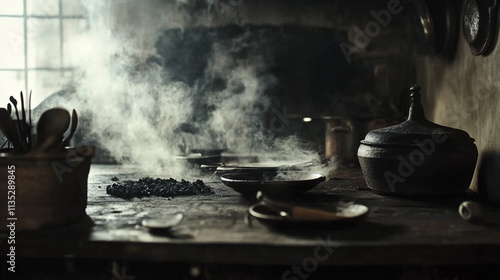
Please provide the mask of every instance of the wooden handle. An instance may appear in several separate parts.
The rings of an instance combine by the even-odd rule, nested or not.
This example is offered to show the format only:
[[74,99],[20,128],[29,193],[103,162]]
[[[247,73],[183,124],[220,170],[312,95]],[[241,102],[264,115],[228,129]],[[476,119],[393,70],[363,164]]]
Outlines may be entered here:
[[303,207],[293,207],[292,212],[292,216],[294,220],[311,221],[311,220],[318,221],[330,221],[337,220],[346,219],[346,217],[335,213],[321,210]]

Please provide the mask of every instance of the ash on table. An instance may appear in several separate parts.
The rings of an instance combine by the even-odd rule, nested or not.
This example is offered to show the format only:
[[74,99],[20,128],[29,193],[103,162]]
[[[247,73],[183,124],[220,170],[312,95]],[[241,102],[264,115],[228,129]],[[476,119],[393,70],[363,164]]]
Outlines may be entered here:
[[137,181],[124,181],[107,186],[106,189],[107,194],[125,199],[138,198],[150,196],[173,197],[177,196],[198,195],[207,195],[214,194],[213,190],[205,184],[201,179],[194,182],[190,182],[185,180],[178,181],[172,178],[168,179],[152,178],[142,178]]

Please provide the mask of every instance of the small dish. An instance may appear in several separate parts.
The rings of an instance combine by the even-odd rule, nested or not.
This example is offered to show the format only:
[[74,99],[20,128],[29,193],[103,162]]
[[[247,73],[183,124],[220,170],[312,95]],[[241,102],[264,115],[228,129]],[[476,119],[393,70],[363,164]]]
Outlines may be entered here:
[[142,221],[142,225],[147,228],[151,230],[166,230],[164,231],[170,230],[174,227],[180,224],[184,218],[184,214],[181,212],[179,212],[162,218],[154,219],[146,219]]
[[254,218],[264,225],[274,228],[306,228],[348,224],[354,224],[358,223],[368,215],[369,209],[365,205],[357,204],[349,204],[342,207],[338,207],[337,211],[331,213],[333,214],[346,216],[342,219],[334,218],[330,220],[322,218],[316,220],[308,218],[304,219],[291,218],[291,216],[285,215],[279,211],[261,203],[253,205],[249,209],[249,213],[250,217]]
[[271,197],[287,197],[297,195],[308,191],[327,179],[323,175],[314,173],[297,171],[292,171],[284,172],[243,173],[229,173],[221,176],[221,180],[225,185],[242,194],[249,197],[255,197],[255,196],[259,190],[265,195]]

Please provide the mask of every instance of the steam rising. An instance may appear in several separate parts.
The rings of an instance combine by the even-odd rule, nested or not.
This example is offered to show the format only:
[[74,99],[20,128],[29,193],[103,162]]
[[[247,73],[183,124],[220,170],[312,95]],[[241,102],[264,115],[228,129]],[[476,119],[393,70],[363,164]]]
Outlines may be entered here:
[[[70,109],[74,108],[90,120],[91,133],[87,138],[93,138],[105,148],[120,162],[135,164],[145,172],[163,172],[167,175],[179,178],[185,177],[189,171],[175,159],[176,155],[189,152],[189,148],[225,148],[232,151],[267,155],[268,159],[292,160],[296,162],[317,160],[317,154],[295,137],[273,139],[275,134],[266,128],[263,116],[270,110],[271,102],[264,92],[278,83],[275,77],[263,73],[267,63],[258,54],[236,61],[229,55],[245,43],[244,37],[236,38],[230,46],[215,44],[206,48],[211,48],[211,56],[204,73],[204,79],[222,76],[226,79],[226,88],[211,90],[200,89],[198,83],[191,84],[172,79],[171,66],[146,62],[157,55],[152,47],[165,27],[177,25],[169,18],[152,18],[146,14],[141,17],[141,26],[121,28],[130,32],[112,32],[113,14],[108,11],[106,1],[88,0],[87,5],[91,19],[90,30],[72,42],[73,57],[81,69],[75,82],[75,92],[71,97],[65,96],[64,103]],[[206,105],[211,109],[200,117],[199,110],[199,90],[204,90]]]

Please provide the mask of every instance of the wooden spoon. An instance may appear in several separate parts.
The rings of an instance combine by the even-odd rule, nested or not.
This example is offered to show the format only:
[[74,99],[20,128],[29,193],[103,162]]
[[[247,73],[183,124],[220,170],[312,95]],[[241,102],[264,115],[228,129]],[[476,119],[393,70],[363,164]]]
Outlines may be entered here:
[[41,115],[37,125],[38,142],[34,150],[38,151],[45,152],[52,148],[56,146],[63,141],[64,133],[68,128],[70,124],[70,115],[68,111],[64,109],[58,108],[54,108],[46,111]]
[[336,221],[360,218],[364,216],[368,213],[368,208],[365,206],[359,205],[352,207],[347,213],[339,212],[332,212],[314,208],[291,205],[287,203],[273,200],[263,196],[262,192],[257,192],[257,198],[262,204],[275,211],[281,216],[287,219],[298,221]]

